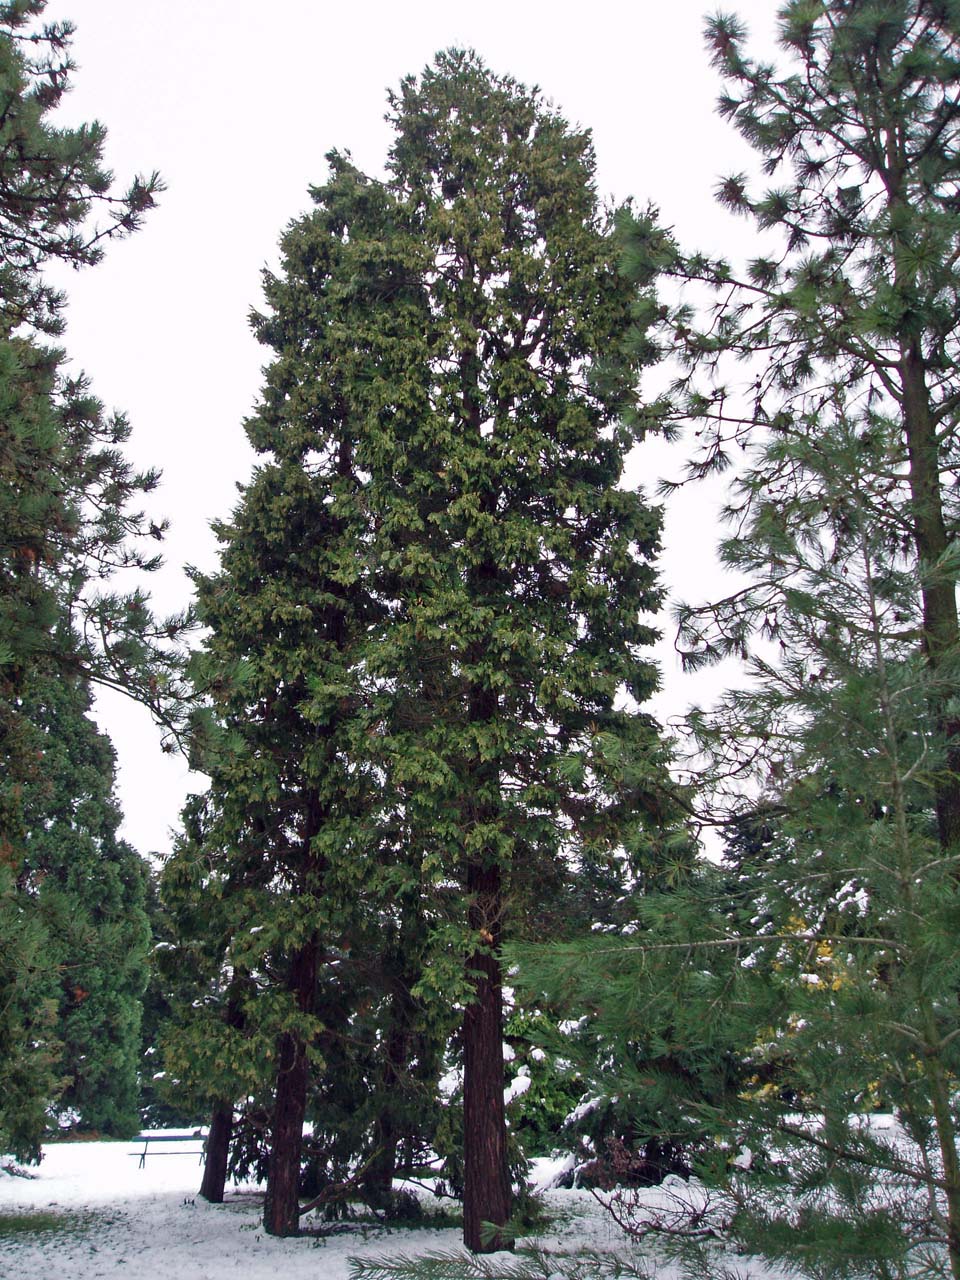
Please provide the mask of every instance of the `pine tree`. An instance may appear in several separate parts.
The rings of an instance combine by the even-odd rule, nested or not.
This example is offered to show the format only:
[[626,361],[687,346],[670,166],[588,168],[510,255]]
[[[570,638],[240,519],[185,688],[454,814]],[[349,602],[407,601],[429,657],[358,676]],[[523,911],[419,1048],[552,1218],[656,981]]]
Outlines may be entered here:
[[70,85],[69,23],[46,24],[39,32],[31,24],[45,9],[45,0],[15,0],[0,7],[0,84],[4,105],[0,125],[0,233],[5,247],[0,279],[0,393],[3,403],[0,571],[0,671],[5,716],[14,715],[20,683],[31,670],[61,668],[132,690],[160,712],[161,648],[167,632],[149,617],[143,595],[110,596],[90,590],[118,567],[152,568],[159,561],[130,540],[136,535],[163,534],[163,526],[149,526],[129,505],[157,485],[157,473],[135,474],[118,450],[130,431],[121,415],[106,415],[83,377],[70,379],[61,371],[62,353],[42,345],[39,337],[61,332],[65,299],[43,279],[43,268],[54,261],[81,267],[97,263],[107,242],[135,230],[161,188],[158,176],[135,180],[124,196],[115,194],[101,160],[105,134],[102,125],[60,129],[47,119]]
[[[648,220],[635,223],[629,261],[716,291],[717,303],[705,319],[687,304],[672,310],[665,331],[686,367],[654,415],[695,420],[703,446],[688,465],[691,480],[732,465],[732,445],[748,446],[725,513],[733,529],[720,552],[743,582],[727,598],[680,610],[680,635],[691,667],[733,654],[747,660],[755,685],[692,720],[699,743],[712,757],[711,781],[735,832],[756,834],[732,884],[719,893],[715,877],[687,909],[675,898],[669,917],[638,914],[647,935],[619,942],[578,978],[581,999],[599,998],[602,974],[645,974],[648,1034],[670,1043],[679,1015],[693,1050],[719,1047],[754,1073],[706,1095],[686,1086],[686,1116],[699,1114],[719,1144],[711,1175],[729,1193],[729,1224],[746,1246],[812,1274],[906,1274],[959,1272],[957,1129],[948,1082],[954,1075],[957,792],[955,495],[956,173],[957,13],[951,4],[827,1],[785,4],[780,13],[781,43],[795,65],[784,75],[747,57],[741,23],[722,15],[707,24],[708,43],[727,82],[720,104],[782,184],[756,197],[742,174],[723,180],[719,198],[768,233],[772,249],[739,276],[728,263],[682,253]],[[894,1109],[898,1130],[884,1134],[863,1119],[875,1103]],[[738,1168],[738,1141],[758,1156],[748,1174]],[[636,1062],[621,1024],[619,1062]]]
[[[729,175],[717,188],[721,204],[750,219],[771,249],[739,274],[725,261],[680,252],[650,221],[637,224],[630,259],[645,274],[655,262],[673,279],[713,290],[718,301],[703,325],[688,304],[675,309],[662,332],[688,366],[657,412],[665,419],[696,420],[701,444],[687,471],[692,479],[731,465],[731,448],[777,433],[786,440],[817,440],[819,411],[829,434],[838,384],[864,427],[860,465],[888,481],[881,518],[901,531],[921,579],[922,645],[931,673],[931,713],[946,761],[935,792],[941,844],[947,852],[960,835],[960,761],[951,695],[958,644],[955,561],[950,549],[957,518],[952,477],[956,464],[956,333],[960,307],[954,265],[960,229],[956,201],[959,57],[956,5],[927,0],[796,0],[780,9],[780,44],[793,64],[784,75],[745,54],[746,29],[736,18],[721,15],[707,23],[707,44],[726,83],[718,106],[762,158],[765,174],[781,176],[781,184],[756,195],[744,174]],[[744,652],[766,611],[745,609],[736,596],[680,618],[689,664]],[[749,361],[749,385],[732,372],[738,359]]]
[[[753,661],[754,683],[694,718],[699,746],[712,762],[711,781],[728,808],[732,832],[724,871],[705,869],[662,910],[648,899],[630,936],[602,940],[590,950],[555,955],[534,979],[584,1013],[613,1071],[593,1068],[592,1087],[644,1121],[654,1107],[685,1140],[699,1142],[699,1171],[717,1195],[712,1229],[729,1231],[741,1247],[808,1275],[938,1275],[959,1270],[960,1148],[952,1081],[958,1068],[957,857],[943,854],[934,801],[941,770],[931,725],[931,672],[918,640],[922,603],[910,558],[883,519],[887,486],[856,466],[863,453],[863,426],[835,413],[829,427],[821,409],[816,442],[773,438],[734,487],[750,513],[724,551],[755,583],[742,597],[765,610],[784,648]],[[702,1223],[669,1224],[676,1238],[697,1236]],[[686,1063],[682,1075],[662,1060],[667,1048]],[[870,1119],[876,1110],[893,1113],[893,1125]],[[630,1224],[639,1233],[650,1227],[638,1213]]]
[[[111,189],[111,175],[103,168],[102,155],[106,131],[99,122],[70,129],[54,126],[48,119],[70,87],[70,77],[75,68],[68,53],[73,27],[69,22],[46,23],[38,30],[35,22],[46,10],[46,0],[8,0],[0,6],[0,84],[4,96],[0,123],[0,238],[5,246],[0,278],[0,331],[5,336],[25,325],[45,334],[61,333],[65,298],[42,277],[43,266],[57,260],[78,267],[92,265],[101,259],[105,244],[137,229],[161,187],[159,176],[137,177],[122,196]],[[107,220],[98,224],[89,220],[96,212]]]
[[[747,522],[743,539],[726,543],[727,559],[748,571],[755,585],[743,597],[754,610],[764,597],[781,660],[756,662],[758,688],[729,698],[714,715],[698,718],[697,731],[725,774],[736,759],[754,755],[754,775],[767,801],[763,836],[738,866],[751,898],[764,906],[763,931],[799,937],[779,954],[754,959],[774,996],[779,1038],[771,1047],[778,1089],[761,1097],[750,1123],[794,1150],[777,1174],[805,1199],[811,1275],[819,1257],[836,1266],[859,1254],[863,1268],[941,1266],[924,1248],[935,1243],[947,1253],[952,1275],[960,1274],[960,1145],[950,1083],[956,1070],[956,855],[943,844],[941,799],[944,767],[936,719],[950,685],[942,662],[933,664],[923,639],[924,587],[880,457],[891,439],[842,387],[811,423],[805,438],[772,439],[737,485]],[[783,1250],[786,1208],[778,1198],[765,1207],[745,1186],[739,1189],[740,1228],[774,1256]],[[895,1113],[895,1132],[875,1132],[862,1117],[876,1106]],[[798,1110],[823,1117],[822,1126],[797,1124]]]
[[[26,841],[45,827],[49,817],[25,809],[40,796],[52,682],[63,681],[83,703],[89,681],[111,684],[139,698],[176,729],[170,710],[177,683],[177,663],[168,651],[182,620],[156,621],[141,591],[112,594],[99,589],[116,567],[153,568],[158,560],[136,539],[164,533],[130,506],[158,483],[155,473],[135,474],[120,452],[130,430],[121,415],[106,415],[84,379],[65,376],[62,353],[43,342],[62,330],[64,299],[43,277],[44,268],[55,261],[81,267],[97,262],[106,242],[135,229],[161,186],[156,176],[136,180],[124,195],[115,194],[102,161],[104,129],[99,125],[60,129],[48,118],[69,86],[69,23],[35,24],[45,7],[43,0],[13,0],[0,6],[0,228],[4,249],[0,273],[0,856],[5,936],[0,978],[3,991],[6,1090],[2,1143],[36,1154],[45,1109],[57,1096],[54,1066],[62,1049],[46,1014],[57,1004],[59,985],[38,899],[22,887],[31,878]],[[101,826],[96,837],[106,849],[113,837]],[[120,1038],[126,1044],[135,1031],[132,1021]],[[75,737],[82,756],[89,747]],[[129,1127],[129,1099],[122,1124]]]

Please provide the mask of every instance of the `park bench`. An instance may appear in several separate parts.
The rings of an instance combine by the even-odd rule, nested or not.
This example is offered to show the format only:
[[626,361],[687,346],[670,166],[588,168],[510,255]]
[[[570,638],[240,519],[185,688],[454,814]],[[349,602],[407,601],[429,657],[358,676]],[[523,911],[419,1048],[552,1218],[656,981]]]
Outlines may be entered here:
[[206,1137],[199,1129],[192,1133],[182,1134],[139,1134],[134,1141],[143,1144],[142,1150],[128,1153],[139,1156],[139,1168],[144,1168],[148,1150],[154,1144],[178,1144],[175,1150],[152,1150],[151,1155],[171,1155],[198,1154],[200,1163],[205,1162],[206,1146]]

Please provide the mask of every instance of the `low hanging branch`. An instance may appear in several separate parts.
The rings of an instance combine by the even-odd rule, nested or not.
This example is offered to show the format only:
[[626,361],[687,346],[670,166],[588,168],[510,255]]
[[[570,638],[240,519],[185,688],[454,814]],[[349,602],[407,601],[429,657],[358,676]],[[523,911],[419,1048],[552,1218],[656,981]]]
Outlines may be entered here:
[[349,1177],[338,1182],[328,1184],[317,1196],[299,1208],[298,1214],[302,1217],[308,1213],[334,1202],[344,1200],[352,1193],[358,1191],[367,1172],[382,1153],[382,1148],[377,1148]]

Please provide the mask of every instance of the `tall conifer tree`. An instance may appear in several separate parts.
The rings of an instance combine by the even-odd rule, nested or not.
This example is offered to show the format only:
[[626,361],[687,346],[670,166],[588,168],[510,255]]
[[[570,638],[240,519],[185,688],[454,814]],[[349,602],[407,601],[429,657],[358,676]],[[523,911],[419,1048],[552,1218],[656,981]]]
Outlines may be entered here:
[[[619,488],[625,451],[632,444],[637,363],[619,360],[620,341],[640,310],[634,291],[617,275],[618,241],[596,199],[591,141],[509,77],[494,77],[474,55],[450,52],[391,99],[397,139],[390,154],[391,184],[428,256],[422,283],[432,315],[425,342],[424,406],[393,467],[410,512],[400,528],[401,618],[373,661],[400,697],[418,698],[427,716],[412,725],[394,722],[392,747],[417,791],[416,831],[436,849],[443,875],[456,877],[463,899],[468,993],[462,1030],[464,1073],[465,1242],[473,1250],[502,1247],[507,1238],[482,1224],[505,1225],[512,1207],[504,1137],[500,942],[505,930],[516,933],[545,889],[572,874],[579,858],[606,858],[624,843],[635,856],[650,850],[640,814],[660,811],[656,729],[627,705],[649,696],[655,676],[641,652],[653,634],[640,618],[659,601],[650,559],[657,546],[659,518],[638,493]],[[625,798],[614,775],[626,764],[633,793]]]
[[[740,462],[721,558],[743,576],[729,596],[680,611],[680,636],[692,667],[734,654],[750,664],[756,684],[693,721],[736,833],[752,837],[736,895],[711,918],[703,898],[686,914],[676,906],[651,942],[625,940],[616,959],[601,955],[580,990],[597,992],[612,963],[629,983],[641,964],[669,1010],[677,990],[701,1028],[689,1037],[694,1049],[711,1043],[759,1068],[752,1093],[735,1072],[727,1099],[696,1099],[717,1132],[739,1133],[751,1149],[780,1147],[782,1163],[746,1175],[732,1162],[711,1172],[734,1190],[744,1242],[810,1274],[960,1273],[960,1164],[956,1110],[947,1083],[956,1072],[956,864],[960,819],[957,689],[957,283],[958,8],[932,0],[792,0],[779,10],[782,71],[748,56],[744,24],[726,14],[707,22],[707,43],[725,82],[719,108],[756,150],[775,185],[758,192],[745,175],[731,174],[718,186],[719,199],[764,232],[763,253],[740,271],[725,261],[680,252],[650,221],[638,220],[627,262],[715,292],[708,315],[685,303],[670,312],[667,334],[685,366],[660,412],[696,421],[700,447],[687,466],[690,480]],[[897,1134],[873,1131],[854,1114],[877,1100],[897,1111]],[[773,1032],[757,1045],[739,1015]],[[658,1036],[651,1000],[648,1033]]]
[[[211,632],[197,666],[197,680],[209,693],[212,711],[196,738],[201,763],[213,780],[206,821],[177,856],[181,884],[193,861],[199,868],[197,887],[223,901],[220,994],[239,970],[253,975],[255,999],[245,998],[246,1036],[276,1063],[265,1225],[276,1235],[297,1231],[302,1128],[309,1084],[308,1058],[316,1059],[326,1020],[317,996],[329,973],[344,965],[355,944],[363,951],[362,926],[368,879],[376,869],[379,836],[369,820],[382,791],[362,744],[370,726],[359,690],[360,646],[385,605],[368,581],[363,558],[372,527],[367,493],[371,464],[365,422],[369,401],[366,390],[378,346],[405,318],[402,291],[388,305],[361,281],[373,231],[387,239],[390,203],[378,187],[364,188],[342,164],[306,227],[296,224],[283,240],[285,276],[265,281],[273,316],[256,320],[258,333],[276,352],[258,412],[246,426],[253,444],[270,459],[259,469],[231,523],[219,529],[224,546],[220,573],[198,580],[199,609]],[[227,1078],[221,1096],[229,1098],[235,1082]],[[178,910],[189,910],[189,893]]]
[[[452,51],[390,97],[395,134],[385,182],[371,181],[337,153],[313,213],[294,223],[283,240],[283,275],[266,277],[269,313],[254,325],[274,354],[260,408],[246,427],[254,446],[270,456],[225,528],[222,571],[199,584],[201,610],[212,631],[199,671],[214,695],[206,749],[221,818],[198,854],[234,880],[240,908],[231,956],[287,993],[271,998],[279,1016],[278,1072],[266,1228],[282,1235],[297,1228],[296,1178],[309,1055],[323,1040],[324,1009],[317,1005],[318,978],[346,967],[385,927],[401,933],[405,914],[421,919],[428,944],[399,980],[419,1000],[463,1001],[465,1240],[474,1251],[504,1247],[512,1199],[505,1144],[500,945],[504,930],[523,930],[543,892],[561,896],[580,864],[625,861],[636,869],[656,853],[667,782],[656,725],[635,708],[654,688],[655,672],[643,652],[654,634],[643,618],[660,600],[651,561],[658,545],[660,513],[622,486],[624,456],[639,432],[634,383],[645,354],[620,359],[621,338],[648,315],[649,303],[616,272],[620,246],[611,218],[597,204],[591,141],[516,81],[491,74],[475,55]],[[408,1053],[386,1030],[384,1045]]]
[[48,954],[57,969],[58,1003],[57,1033],[63,1047],[56,1068],[65,1086],[53,1108],[61,1123],[125,1137],[139,1129],[138,1098],[141,998],[146,983],[149,928],[144,906],[147,868],[131,846],[117,837],[120,814],[114,798],[115,756],[109,741],[86,716],[92,700],[84,681],[59,679],[36,690],[26,702],[27,714],[41,733],[42,769],[25,789],[26,856],[19,878],[20,889],[34,898],[49,939]]
[[[705,320],[686,304],[671,313],[664,334],[687,365],[662,413],[697,422],[700,447],[687,467],[692,480],[731,465],[735,446],[763,442],[771,430],[798,447],[834,433],[837,386],[848,388],[840,419],[859,422],[863,433],[861,465],[886,484],[883,505],[874,511],[892,539],[898,530],[919,574],[921,642],[930,673],[931,715],[945,763],[934,793],[940,839],[945,852],[960,839],[960,732],[954,696],[958,647],[956,528],[958,290],[955,266],[960,244],[960,216],[957,211],[960,57],[957,5],[948,0],[793,0],[779,9],[779,41],[789,61],[782,72],[748,55],[746,26],[734,16],[721,13],[706,24],[707,45],[725,83],[718,107],[752,146],[777,184],[761,191],[743,174],[729,174],[716,189],[721,204],[750,220],[762,235],[764,252],[738,272],[729,262],[681,252],[651,223],[639,221],[627,262],[646,274],[654,262],[670,277],[712,290],[716,301]],[[736,595],[682,615],[688,662],[693,665],[745,651],[767,614],[752,598]],[[779,455],[768,454],[768,481],[779,484]],[[751,362],[748,386],[734,370],[743,359]]]
[[[61,352],[43,343],[62,331],[64,299],[42,274],[51,261],[81,267],[97,263],[107,242],[133,231],[161,188],[157,176],[135,180],[124,194],[116,193],[102,161],[105,130],[98,124],[59,129],[50,118],[70,84],[69,23],[39,24],[46,0],[11,0],[0,5],[0,235],[3,245],[0,279],[0,908],[4,923],[0,962],[5,1098],[0,1124],[0,1144],[36,1154],[45,1111],[58,1092],[52,1069],[60,1050],[43,1010],[56,1004],[58,979],[51,969],[56,948],[47,944],[38,893],[33,892],[28,836],[50,834],[52,817],[37,808],[45,784],[41,763],[47,750],[54,681],[62,680],[78,701],[66,714],[71,739],[80,751],[74,778],[82,775],[88,744],[81,729],[89,682],[98,681],[129,691],[160,714],[175,677],[167,650],[181,623],[154,621],[141,591],[109,595],[97,589],[117,567],[155,567],[155,542],[145,554],[136,536],[164,533],[129,506],[158,483],[156,473],[135,474],[121,453],[130,429],[121,415],[106,415],[84,380],[65,376]],[[110,844],[112,835],[98,817],[96,840]],[[109,808],[110,771],[103,779],[103,804]],[[66,784],[72,770],[64,766],[57,778]],[[129,1100],[120,1107],[129,1128]]]

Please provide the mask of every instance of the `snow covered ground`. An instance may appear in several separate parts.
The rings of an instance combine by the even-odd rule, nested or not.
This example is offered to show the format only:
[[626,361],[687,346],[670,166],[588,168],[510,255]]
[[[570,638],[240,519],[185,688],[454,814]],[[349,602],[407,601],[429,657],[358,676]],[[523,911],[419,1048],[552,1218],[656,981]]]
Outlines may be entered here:
[[[148,1154],[143,1170],[137,1166],[142,1143],[76,1142],[47,1146],[42,1163],[25,1177],[0,1173],[0,1218],[13,1214],[57,1215],[57,1228],[0,1236],[0,1276],[5,1280],[90,1280],[101,1277],[134,1277],[138,1280],[266,1280],[349,1280],[349,1258],[363,1255],[414,1254],[460,1247],[457,1229],[389,1229],[356,1223],[323,1238],[274,1239],[260,1228],[261,1196],[255,1187],[231,1187],[224,1205],[209,1205],[196,1195],[201,1175],[196,1154]],[[551,1190],[545,1194],[552,1221],[538,1242],[543,1248],[570,1251],[580,1247],[614,1251],[622,1246],[622,1236],[587,1192]],[[764,1273],[738,1259],[735,1269],[745,1279],[762,1280]],[[650,1272],[661,1280],[674,1280],[674,1269],[653,1264]],[[536,1170],[541,1185],[547,1185],[553,1170],[547,1161]]]

